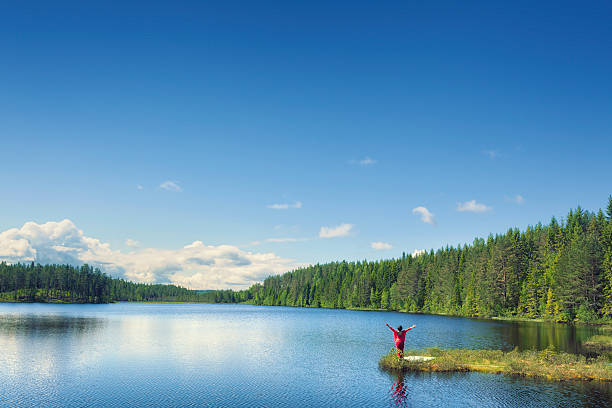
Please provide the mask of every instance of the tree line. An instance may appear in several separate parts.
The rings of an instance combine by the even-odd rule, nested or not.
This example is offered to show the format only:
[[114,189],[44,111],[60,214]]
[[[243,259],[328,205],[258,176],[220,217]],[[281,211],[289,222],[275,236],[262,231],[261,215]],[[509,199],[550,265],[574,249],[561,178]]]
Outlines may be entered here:
[[255,284],[247,290],[233,293],[234,301],[245,301],[253,304],[337,308],[381,309],[475,317],[508,316],[550,319],[560,321],[591,321],[603,318],[612,318],[612,195],[608,200],[607,211],[589,212],[579,207],[569,212],[565,220],[558,220],[553,217],[548,225],[537,224],[522,231],[510,228],[505,234],[489,235],[487,239],[476,238],[471,245],[443,248],[416,256],[403,254],[400,259],[354,262],[335,262],[310,266],[268,278],[261,284]]
[[0,301],[23,302],[99,303],[107,303],[117,301],[203,302],[210,303],[217,301],[223,301],[224,291],[194,291],[175,285],[135,283],[123,279],[113,278],[88,265],[77,267],[69,265],[43,265],[31,263],[27,264],[20,263],[11,265],[2,262],[0,266]]
[[558,221],[553,217],[548,225],[537,224],[522,231],[510,229],[504,234],[490,235],[487,239],[477,238],[469,245],[442,248],[415,256],[404,254],[399,259],[353,262],[335,262],[314,265],[267,278],[245,290],[194,291],[175,285],[137,283],[111,277],[88,265],[80,266],[0,263],[0,301],[49,301],[83,303],[104,303],[116,301],[155,301],[256,304],[307,307],[377,309],[476,317],[514,316],[562,321],[589,321],[612,318],[612,195],[605,211],[591,212],[578,208],[570,210],[565,220]]

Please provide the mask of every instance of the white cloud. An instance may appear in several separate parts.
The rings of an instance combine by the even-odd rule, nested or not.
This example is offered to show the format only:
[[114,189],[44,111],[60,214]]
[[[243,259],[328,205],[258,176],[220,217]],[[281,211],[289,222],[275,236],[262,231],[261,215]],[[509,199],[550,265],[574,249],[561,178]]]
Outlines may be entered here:
[[242,246],[245,247],[250,247],[257,246],[261,245],[265,243],[287,243],[300,242],[309,241],[313,238],[300,237],[296,238],[297,237],[272,237],[274,238],[269,238],[262,240],[258,240],[254,241]]
[[371,248],[378,250],[389,250],[393,248],[391,244],[383,242],[372,242],[371,244]]
[[412,253],[411,255],[413,258],[426,253],[427,252],[423,249],[415,249]]
[[211,246],[197,241],[178,249],[158,249],[152,248],[142,249],[127,253],[111,249],[110,245],[97,239],[86,236],[68,219],[62,221],[39,224],[32,222],[25,223],[21,228],[13,228],[0,233],[0,262],[5,261],[9,263],[30,262],[80,265],[86,263],[100,268],[111,275],[139,282],[156,283],[173,283],[197,289],[245,288],[272,274],[279,274],[303,265],[296,263],[290,259],[281,258],[273,253],[255,253],[230,245]]
[[524,203],[524,198],[520,195],[516,195],[516,196],[512,198],[512,201],[520,205]]
[[266,242],[275,243],[280,243],[295,242],[307,240],[304,238],[297,238],[287,237],[285,238],[270,238],[266,239]]
[[421,221],[432,225],[436,225],[436,220],[435,222],[434,214],[432,213],[426,208],[422,206],[418,206],[412,210],[413,214],[420,214],[421,218]]
[[137,190],[141,191],[145,188],[143,186],[139,184],[139,185],[136,186]]
[[500,153],[498,150],[484,150],[483,153],[484,154],[486,155],[492,160],[498,157],[499,157]]
[[138,247],[140,246],[140,242],[132,239],[127,238],[125,242],[125,245],[131,247]]
[[350,164],[357,164],[363,166],[368,166],[376,164],[378,161],[368,156],[358,160],[352,159],[347,162]]
[[463,203],[458,203],[457,207],[457,211],[462,212],[469,212],[480,213],[489,211],[493,208],[481,203],[478,203],[474,200],[470,200],[472,201],[467,201]]
[[287,203],[277,204],[272,204],[267,206],[267,208],[278,210],[285,210],[291,208],[297,209],[302,208],[302,203],[299,201],[294,202],[296,203],[291,204]]
[[320,230],[319,235],[320,238],[328,238],[343,237],[349,235],[350,232],[354,225],[352,224],[342,223],[344,224],[339,225],[335,227],[327,227],[323,226]]
[[369,157],[365,157],[364,159],[359,160],[359,164],[363,166],[365,166],[372,165],[377,163],[377,160],[375,160]]
[[170,181],[165,181],[159,185],[160,188],[165,190],[167,191],[178,192],[182,192],[183,190],[176,182]]

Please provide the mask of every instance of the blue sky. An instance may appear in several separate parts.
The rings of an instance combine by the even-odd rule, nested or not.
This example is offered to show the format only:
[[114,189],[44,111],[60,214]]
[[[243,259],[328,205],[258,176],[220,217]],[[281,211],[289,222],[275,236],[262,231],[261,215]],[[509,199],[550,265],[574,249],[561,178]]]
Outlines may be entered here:
[[[474,237],[561,217],[578,204],[592,211],[604,206],[612,188],[612,31],[610,2],[499,2],[303,2],[102,2],[8,2],[0,4],[0,44],[3,56],[0,66],[0,184],[0,232],[1,260],[89,262],[104,266],[109,273],[143,281],[175,282],[192,287],[243,287],[270,273],[278,273],[300,264],[332,261],[388,258],[419,250],[473,241]],[[207,253],[185,255],[183,247],[202,241]],[[416,208],[426,207],[436,224],[423,222]],[[269,208],[275,204],[287,204],[287,209]]]

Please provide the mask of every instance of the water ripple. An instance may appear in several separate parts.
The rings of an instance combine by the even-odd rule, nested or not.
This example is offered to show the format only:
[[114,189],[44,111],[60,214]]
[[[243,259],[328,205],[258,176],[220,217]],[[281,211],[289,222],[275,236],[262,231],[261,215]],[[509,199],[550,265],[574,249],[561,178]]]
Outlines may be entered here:
[[[417,330],[409,333],[408,343],[412,346],[514,347],[518,341],[512,324],[418,315],[222,305],[185,305],[118,304],[114,305],[0,305],[0,407],[340,407],[456,407],[506,407],[611,406],[612,392],[609,384],[583,383],[553,383],[477,373],[434,374],[418,373],[398,377],[379,370],[377,364],[379,356],[390,349],[391,339],[384,322],[417,323]],[[539,338],[555,338],[543,336],[551,328],[526,326],[525,333],[540,333]]]

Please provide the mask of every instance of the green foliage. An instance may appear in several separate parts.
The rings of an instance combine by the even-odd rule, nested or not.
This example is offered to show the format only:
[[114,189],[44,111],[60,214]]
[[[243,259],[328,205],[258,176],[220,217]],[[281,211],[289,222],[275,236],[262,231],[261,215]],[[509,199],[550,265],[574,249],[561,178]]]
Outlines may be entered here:
[[416,256],[404,255],[399,259],[353,262],[344,261],[313,265],[270,278],[243,291],[193,291],[175,285],[139,284],[110,277],[88,266],[17,264],[0,263],[0,301],[35,301],[104,303],[114,301],[153,301],[239,303],[309,307],[376,309],[483,317],[493,316],[543,318],[566,322],[595,320],[612,317],[612,197],[608,199],[607,216],[601,211],[593,214],[580,208],[570,210],[566,219],[558,221],[553,217],[547,226],[539,224],[522,232],[510,228],[505,234],[491,235],[486,239],[476,238],[471,245],[443,248]]
[[112,278],[87,265],[76,267],[68,265],[15,264],[11,266],[3,262],[0,266],[0,301],[9,302],[89,303],[106,303],[114,301],[189,302],[229,302],[233,303],[248,300],[239,293],[231,291],[195,291],[173,285],[149,284],[139,284],[120,279]]
[[593,213],[580,209],[570,210],[566,219],[559,221],[553,217],[548,225],[538,224],[522,232],[517,229],[509,229],[505,234],[491,235],[486,239],[476,238],[471,245],[444,248],[414,257],[405,254],[399,259],[353,262],[335,262],[310,266],[267,278],[264,282],[236,294],[254,304],[342,308],[377,309],[483,317],[499,316],[510,317],[543,318],[560,321],[592,321],[602,317],[612,317],[612,196],[608,204],[607,217],[601,212]]
[[591,308],[587,305],[585,304],[581,304],[578,309],[576,315],[576,320],[580,321],[581,322],[593,322],[597,321],[599,317],[593,308]]
[[381,298],[381,308],[386,310],[389,309],[389,293],[387,289],[385,289],[382,291]]

